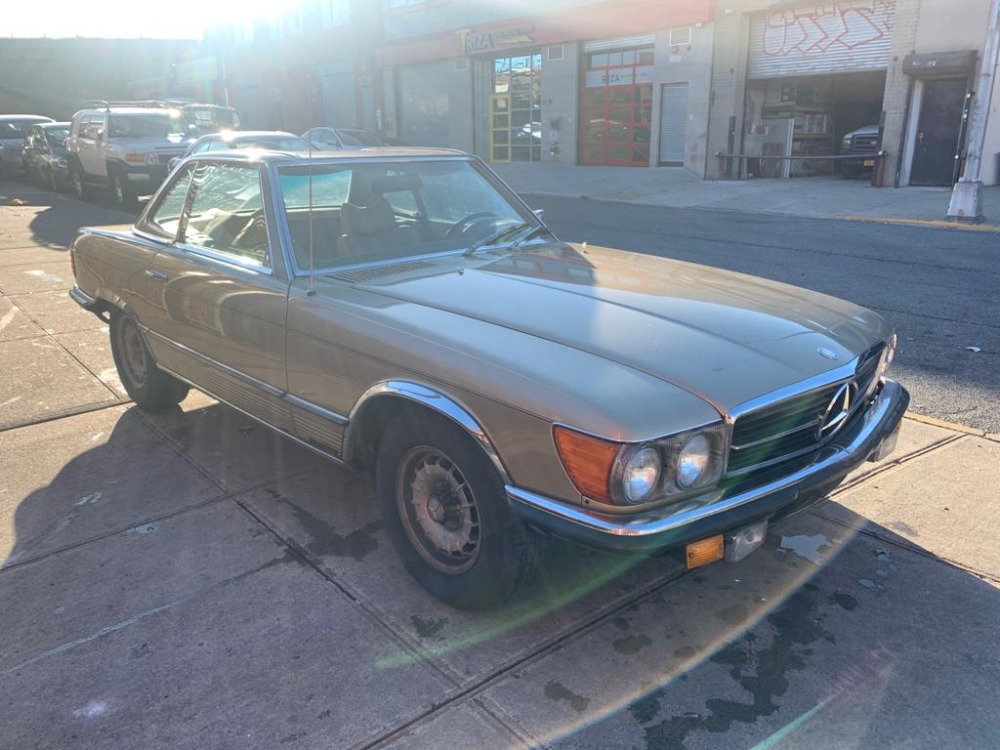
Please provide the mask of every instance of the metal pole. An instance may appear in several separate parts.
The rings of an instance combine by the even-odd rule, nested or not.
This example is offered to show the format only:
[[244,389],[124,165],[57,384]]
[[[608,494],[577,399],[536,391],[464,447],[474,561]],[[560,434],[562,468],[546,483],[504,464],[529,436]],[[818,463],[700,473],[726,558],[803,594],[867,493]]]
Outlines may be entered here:
[[984,48],[968,132],[968,144],[966,162],[962,177],[954,187],[949,207],[948,218],[954,221],[978,223],[983,222],[981,168],[986,131],[1000,49],[1000,0],[993,0],[989,27]]

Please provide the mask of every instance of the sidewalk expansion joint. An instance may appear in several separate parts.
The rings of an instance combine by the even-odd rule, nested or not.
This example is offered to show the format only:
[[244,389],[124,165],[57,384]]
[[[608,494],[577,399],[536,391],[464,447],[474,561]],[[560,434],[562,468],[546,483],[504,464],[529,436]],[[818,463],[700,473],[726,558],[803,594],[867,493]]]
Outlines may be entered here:
[[0,424],[0,433],[34,426],[63,419],[117,407],[128,405],[131,400],[118,397],[111,401],[92,402],[92,403],[68,408],[40,416],[31,417],[23,420],[16,420],[11,422]]
[[809,512],[824,520],[846,529],[902,550],[916,554],[927,559],[957,568],[984,580],[1000,584],[1000,578],[997,574],[982,570],[956,560],[933,553],[902,537],[886,535],[875,529],[867,528],[869,521],[865,518],[865,526],[861,527],[855,526],[844,520],[825,514],[821,509],[811,508]]
[[[109,538],[136,530],[154,523],[160,523],[182,515],[230,500],[234,500],[241,494],[264,487],[273,482],[272,477],[255,485],[237,490],[224,492],[193,504],[158,516],[152,516],[119,529],[110,530],[101,534],[31,557],[10,564],[0,569],[0,576],[10,571],[44,561],[67,552],[102,541]],[[299,473],[290,475],[288,479],[295,479],[309,474],[319,469],[307,469]]]
[[[451,708],[471,699],[477,699],[485,691],[512,673],[532,664],[561,649],[608,622],[627,609],[657,594],[663,589],[698,571],[681,570],[653,581],[607,605],[585,621],[549,639],[529,652],[511,660],[497,668],[491,673],[472,682],[434,706],[419,717],[393,728],[377,738],[361,746],[365,750],[376,750],[406,734],[410,730],[436,718]],[[500,721],[507,729],[518,736],[526,733],[518,726],[512,727],[499,717],[494,715],[495,720]]]

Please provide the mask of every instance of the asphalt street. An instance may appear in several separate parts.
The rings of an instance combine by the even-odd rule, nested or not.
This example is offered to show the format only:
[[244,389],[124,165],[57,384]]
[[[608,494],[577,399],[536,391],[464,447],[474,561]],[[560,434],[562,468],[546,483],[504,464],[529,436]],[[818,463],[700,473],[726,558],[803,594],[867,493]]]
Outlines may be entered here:
[[901,339],[893,373],[912,391],[911,411],[1000,434],[1000,233],[794,217],[774,214],[645,206],[617,202],[535,196],[528,199],[533,208],[545,208],[545,220],[562,239],[655,254],[761,276],[845,298],[882,313],[896,328]]

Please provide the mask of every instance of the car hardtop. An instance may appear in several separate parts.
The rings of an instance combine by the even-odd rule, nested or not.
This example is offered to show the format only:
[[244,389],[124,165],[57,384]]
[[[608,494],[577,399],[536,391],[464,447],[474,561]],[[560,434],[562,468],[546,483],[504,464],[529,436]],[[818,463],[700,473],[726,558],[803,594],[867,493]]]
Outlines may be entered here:
[[50,117],[38,115],[26,114],[0,114],[0,121],[32,121],[33,124],[40,123],[49,123],[54,122]]
[[365,149],[325,151],[313,151],[311,156],[302,153],[267,149],[239,149],[215,151],[187,156],[181,164],[185,164],[191,161],[218,161],[273,164],[282,166],[301,165],[327,166],[347,162],[367,162],[376,163],[398,161],[418,161],[430,159],[470,160],[474,158],[467,153],[456,149],[413,147],[370,147]]
[[71,126],[71,121],[66,121],[64,122],[49,122],[35,123],[35,125],[43,130],[47,130],[59,128],[67,128]]
[[84,116],[91,115],[141,116],[154,116],[158,114],[180,119],[182,118],[182,114],[180,110],[175,108],[164,108],[160,109],[145,107],[113,107],[88,108],[79,110],[72,116],[75,122]]

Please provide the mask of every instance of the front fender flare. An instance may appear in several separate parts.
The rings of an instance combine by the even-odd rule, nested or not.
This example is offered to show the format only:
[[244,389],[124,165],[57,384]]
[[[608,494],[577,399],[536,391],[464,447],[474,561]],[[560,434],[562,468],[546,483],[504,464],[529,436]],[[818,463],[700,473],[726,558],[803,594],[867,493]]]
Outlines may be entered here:
[[404,399],[421,405],[446,417],[463,429],[484,451],[506,484],[510,484],[510,477],[492,441],[480,422],[472,414],[469,410],[447,395],[426,385],[410,381],[400,380],[387,380],[373,385],[363,393],[351,410],[344,438],[344,460],[350,462],[353,448],[352,429],[367,403],[376,398],[383,396],[391,396]]

